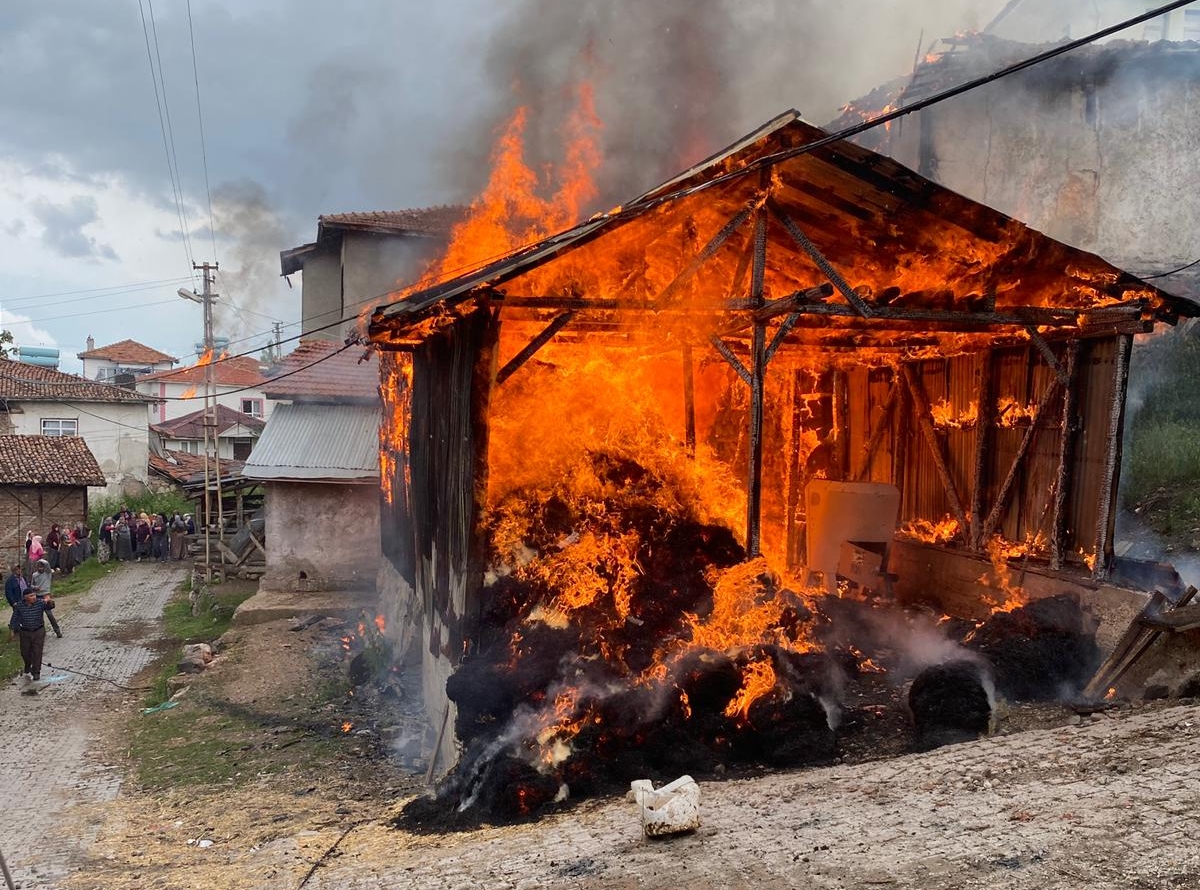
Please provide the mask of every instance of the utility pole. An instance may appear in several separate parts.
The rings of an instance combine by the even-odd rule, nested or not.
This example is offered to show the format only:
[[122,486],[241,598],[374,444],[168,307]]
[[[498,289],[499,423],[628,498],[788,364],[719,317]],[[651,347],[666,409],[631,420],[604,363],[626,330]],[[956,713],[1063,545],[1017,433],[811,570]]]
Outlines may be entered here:
[[217,501],[218,534],[223,539],[223,504],[220,473],[219,444],[215,406],[212,363],[215,358],[214,353],[213,318],[212,305],[219,295],[212,291],[213,273],[219,269],[217,262],[197,264],[193,262],[193,270],[202,271],[203,291],[201,295],[182,289],[178,290],[180,296],[193,301],[203,303],[204,353],[201,358],[204,367],[205,381],[203,421],[204,437],[204,477],[205,575],[207,582],[212,580],[211,531],[212,494],[215,489]]
[[274,335],[274,342],[272,350],[272,364],[278,363],[282,359],[281,348],[281,333],[282,323],[277,321],[273,323]]

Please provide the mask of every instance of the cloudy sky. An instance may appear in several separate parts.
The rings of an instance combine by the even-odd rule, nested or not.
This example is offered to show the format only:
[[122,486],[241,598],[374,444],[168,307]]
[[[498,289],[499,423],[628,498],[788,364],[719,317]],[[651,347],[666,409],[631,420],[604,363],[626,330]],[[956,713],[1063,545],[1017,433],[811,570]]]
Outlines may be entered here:
[[216,259],[221,264],[216,287],[226,305],[217,333],[232,337],[239,352],[261,344],[276,320],[288,336],[298,332],[299,294],[279,278],[279,251],[314,239],[318,214],[468,201],[481,182],[493,133],[519,103],[530,106],[534,157],[551,160],[570,87],[585,78],[596,90],[603,132],[602,206],[625,199],[792,106],[817,125],[834,117],[840,105],[911,69],[918,47],[960,30],[984,28],[1005,4],[1002,0],[445,0],[365,0],[48,0],[0,5],[0,183],[0,322],[24,345],[58,347],[66,370],[74,371],[89,334],[99,346],[129,337],[185,359],[202,335],[200,307],[177,297],[177,288],[199,286],[190,263]]

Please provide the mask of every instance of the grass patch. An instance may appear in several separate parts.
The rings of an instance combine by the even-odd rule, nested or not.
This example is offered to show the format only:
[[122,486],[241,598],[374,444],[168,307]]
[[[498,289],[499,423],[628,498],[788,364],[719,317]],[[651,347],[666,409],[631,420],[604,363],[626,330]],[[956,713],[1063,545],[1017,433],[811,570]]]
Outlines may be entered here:
[[197,594],[195,611],[192,604],[190,585],[185,583],[180,595],[172,599],[164,609],[163,620],[167,635],[180,643],[212,642],[228,630],[234,612],[239,605],[254,593],[255,585],[230,583],[208,588]]
[[56,598],[63,596],[85,593],[97,582],[118,569],[117,564],[111,563],[102,564],[94,558],[88,560],[75,568],[70,575],[63,577],[56,575],[53,580],[51,593]]

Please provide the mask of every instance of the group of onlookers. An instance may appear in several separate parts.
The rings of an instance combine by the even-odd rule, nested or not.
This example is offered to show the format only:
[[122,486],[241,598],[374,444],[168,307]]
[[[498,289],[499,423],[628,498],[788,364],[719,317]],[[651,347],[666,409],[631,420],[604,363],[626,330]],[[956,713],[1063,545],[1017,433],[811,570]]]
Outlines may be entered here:
[[25,543],[26,556],[25,563],[25,570],[31,577],[38,562],[45,561],[53,573],[65,575],[69,574],[79,565],[92,556],[92,544],[90,532],[84,522],[78,521],[73,526],[64,529],[57,523],[51,525],[49,532],[44,536],[36,534],[31,530],[27,532]]
[[195,535],[196,527],[191,514],[134,513],[122,504],[121,509],[111,516],[103,517],[99,533],[100,541],[99,558],[102,563],[114,558],[119,561],[168,560],[182,560],[187,556],[187,535]]

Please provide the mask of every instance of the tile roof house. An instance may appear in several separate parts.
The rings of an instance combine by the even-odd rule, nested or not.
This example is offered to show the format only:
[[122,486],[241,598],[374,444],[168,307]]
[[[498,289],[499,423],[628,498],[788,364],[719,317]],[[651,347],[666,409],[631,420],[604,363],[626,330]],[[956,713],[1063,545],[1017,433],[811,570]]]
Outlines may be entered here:
[[128,339],[100,347],[94,347],[94,340],[89,336],[87,350],[76,355],[83,363],[82,376],[90,380],[112,381],[122,374],[136,375],[168,370],[176,363],[178,359],[136,341]]
[[[375,353],[322,340],[307,340],[272,369],[272,378],[262,387],[268,399],[279,401],[243,470],[244,478],[260,480],[265,490],[267,572],[261,580],[261,589],[347,590],[372,588],[381,558],[379,520],[379,437],[380,418],[379,367]],[[303,533],[288,530],[298,528],[295,517],[304,517]]]
[[285,277],[302,271],[302,309],[303,333],[341,343],[352,327],[359,311],[397,288],[399,282],[415,281],[446,244],[452,230],[466,216],[466,209],[454,205],[404,210],[329,214],[319,216],[316,241],[281,252],[281,272]]
[[[206,365],[199,363],[183,367],[140,376],[134,381],[137,391],[161,400],[152,412],[148,422],[152,424],[162,424],[193,412],[203,407]],[[211,364],[216,403],[231,410],[265,420],[270,411],[261,388],[266,379],[259,361],[250,355],[216,359]]]
[[141,491],[148,479],[147,462],[149,433],[146,421],[148,407],[153,405],[154,399],[122,386],[97,382],[53,369],[20,363],[0,358],[0,434],[14,434],[22,436],[82,437],[98,465],[107,494],[116,496]]
[[43,532],[54,522],[68,527],[81,520],[86,522],[88,511],[88,487],[104,487],[106,481],[98,463],[83,439],[74,436],[0,435],[0,550],[7,565],[23,556],[25,531],[32,530]]
[[[216,457],[221,460],[245,460],[266,423],[261,419],[237,411],[219,403],[215,408],[216,434],[217,440]],[[151,432],[157,437],[162,450],[176,450],[202,456],[204,452],[204,410],[202,408],[185,415],[150,427]]]

